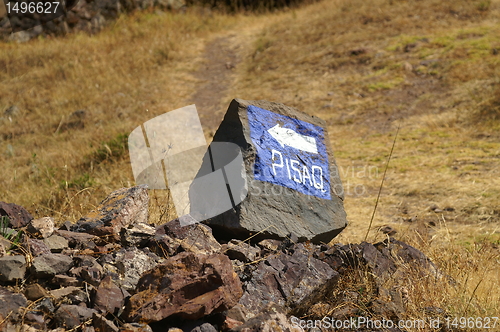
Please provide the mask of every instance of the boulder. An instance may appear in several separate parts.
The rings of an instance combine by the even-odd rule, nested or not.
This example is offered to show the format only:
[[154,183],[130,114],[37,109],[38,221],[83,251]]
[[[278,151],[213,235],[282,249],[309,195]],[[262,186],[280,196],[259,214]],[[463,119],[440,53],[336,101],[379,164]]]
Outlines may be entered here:
[[148,217],[148,208],[149,198],[146,185],[136,186],[137,187],[119,189],[113,192],[99,204],[98,208],[79,220],[76,224],[72,226],[71,231],[88,233],[109,240],[116,241],[120,240],[120,232],[122,228],[126,228],[133,223],[147,223]]
[[24,256],[20,255],[14,256],[6,256],[0,258],[0,281],[8,282],[12,282],[16,280],[23,279],[26,271],[26,260]]
[[[227,112],[213,139],[212,145],[227,142],[233,143],[240,147],[243,155],[244,165],[243,173],[226,170],[232,201],[242,201],[225,212],[205,221],[213,230],[217,238],[236,238],[244,239],[256,233],[261,238],[274,238],[283,239],[290,234],[295,234],[300,241],[310,240],[315,243],[329,242],[346,227],[347,222],[343,204],[344,193],[335,159],[329,143],[325,122],[319,118],[305,114],[296,109],[281,104],[264,101],[248,101],[236,99],[231,102]],[[202,221],[204,215],[210,215],[213,206],[217,206],[228,193],[224,190],[220,192],[208,186],[202,181],[194,180],[189,191],[191,210],[190,214],[197,220]],[[220,160],[226,158],[222,152],[219,159],[206,156],[197,177],[204,177],[212,167],[225,169],[226,161]],[[210,163],[220,163],[211,167]]]
[[132,296],[126,305],[124,315],[125,321],[155,322],[174,315],[183,319],[198,319],[206,315],[227,310],[236,304],[242,294],[241,282],[232,268],[231,262],[227,256],[219,254],[197,254],[184,252],[168,259],[165,263],[157,266],[143,275],[136,286],[136,294]]

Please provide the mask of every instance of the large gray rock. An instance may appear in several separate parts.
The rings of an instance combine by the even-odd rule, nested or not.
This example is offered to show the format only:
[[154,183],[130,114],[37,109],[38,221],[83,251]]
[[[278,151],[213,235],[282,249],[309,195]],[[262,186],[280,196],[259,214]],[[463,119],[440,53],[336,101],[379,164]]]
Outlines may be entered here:
[[37,278],[51,278],[58,274],[63,274],[67,272],[72,267],[73,261],[71,257],[61,254],[46,254],[46,255],[35,257],[31,266],[30,272]]
[[[244,238],[261,231],[261,237],[285,238],[288,234],[295,234],[300,241],[310,240],[315,243],[330,241],[347,226],[347,222],[343,204],[344,192],[339,176],[339,172],[328,139],[328,135],[324,121],[282,104],[263,101],[247,101],[235,99],[231,103],[222,123],[213,138],[213,142],[229,142],[234,143],[241,148],[244,161],[244,169],[241,173],[226,170],[226,182],[233,202],[246,195],[245,199],[231,209],[206,221],[212,228],[216,236],[231,238],[237,237]],[[203,181],[194,181],[190,189],[191,213],[196,220],[201,221],[205,209],[210,215],[210,209],[220,203],[226,193],[221,193],[207,188]],[[232,155],[230,151],[216,151],[213,160],[207,155],[197,178],[209,174],[211,168],[222,168],[229,160],[224,161],[218,160]]]
[[26,271],[26,260],[24,256],[20,255],[14,256],[7,256],[0,258],[0,281],[11,282],[16,280],[23,279]]

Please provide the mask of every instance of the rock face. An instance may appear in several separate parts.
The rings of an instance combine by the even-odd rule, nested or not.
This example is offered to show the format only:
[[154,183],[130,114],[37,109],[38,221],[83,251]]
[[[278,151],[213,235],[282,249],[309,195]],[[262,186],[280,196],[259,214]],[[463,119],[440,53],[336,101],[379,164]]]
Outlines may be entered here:
[[302,244],[294,245],[294,252],[290,255],[280,253],[268,256],[264,261],[260,262],[252,274],[251,280],[245,283],[246,290],[239,303],[245,310],[247,319],[259,314],[263,305],[275,303],[295,313],[301,314],[331,291],[337,282],[339,274],[322,261],[312,258],[310,254]]
[[130,298],[125,310],[125,317],[127,321],[155,322],[174,315],[184,319],[198,319],[211,313],[224,311],[234,306],[242,295],[241,282],[232,267],[229,257],[219,254],[196,254],[184,252],[173,257],[162,264],[158,265],[153,269],[142,276],[136,288],[137,293]]
[[[230,176],[245,176],[248,193],[246,199],[232,209],[206,221],[212,228],[216,236],[230,238],[239,237],[243,239],[251,235],[261,232],[260,237],[272,237],[282,239],[293,233],[301,241],[309,240],[315,243],[323,242],[327,243],[348,225],[343,205],[343,190],[338,171],[329,143],[324,121],[316,117],[309,116],[295,109],[282,104],[263,101],[246,101],[238,99],[232,101],[222,123],[213,138],[213,142],[229,142],[237,144],[242,150],[246,174],[230,174]],[[201,195],[203,188],[197,187],[196,180],[190,188],[191,206],[195,206],[217,204],[217,196]],[[210,162],[205,158],[204,163]]]

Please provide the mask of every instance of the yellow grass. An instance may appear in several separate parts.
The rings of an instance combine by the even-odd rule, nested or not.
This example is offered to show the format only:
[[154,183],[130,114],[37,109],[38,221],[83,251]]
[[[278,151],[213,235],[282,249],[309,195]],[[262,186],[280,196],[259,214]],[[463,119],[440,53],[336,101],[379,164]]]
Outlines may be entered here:
[[[455,316],[498,316],[500,290],[500,133],[500,1],[456,1],[326,0],[305,7],[257,16],[238,14],[233,16],[190,10],[186,14],[164,13],[138,13],[122,18],[97,36],[78,34],[59,39],[38,39],[24,44],[0,43],[0,111],[17,104],[20,114],[0,120],[1,157],[0,194],[1,200],[24,205],[37,217],[50,215],[61,221],[78,219],[114,189],[134,184],[122,137],[143,122],[165,112],[186,105],[198,82],[193,73],[204,61],[202,57],[205,44],[217,37],[227,37],[237,44],[242,61],[234,70],[235,79],[226,96],[227,105],[232,98],[265,99],[284,103],[325,119],[346,192],[345,205],[350,224],[333,242],[361,242],[365,236],[396,129],[401,127],[368,241],[379,241],[386,237],[377,230],[386,224],[397,230],[395,237],[419,248],[458,283],[447,288],[412,279],[409,293],[414,305],[410,316],[417,319],[425,306],[439,306]],[[169,209],[165,193],[155,191],[152,195],[152,222],[168,221]],[[88,111],[82,128],[72,128],[70,115],[79,108]]]

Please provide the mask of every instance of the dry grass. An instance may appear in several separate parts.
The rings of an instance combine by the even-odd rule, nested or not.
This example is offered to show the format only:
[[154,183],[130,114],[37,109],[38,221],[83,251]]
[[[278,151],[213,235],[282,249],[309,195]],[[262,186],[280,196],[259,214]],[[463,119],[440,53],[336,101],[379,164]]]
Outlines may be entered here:
[[[205,42],[216,36],[237,35],[243,62],[235,68],[236,80],[226,98],[263,99],[281,102],[325,119],[346,191],[345,205],[351,225],[334,241],[344,243],[362,241],[366,231],[396,127],[401,127],[369,241],[379,241],[385,236],[377,231],[380,226],[389,225],[398,231],[395,237],[416,246],[458,283],[447,289],[418,280],[408,280],[410,297],[415,305],[409,316],[420,317],[424,306],[439,306],[456,316],[497,316],[500,305],[500,207],[499,159],[500,155],[499,89],[500,79],[500,2],[479,0],[361,1],[332,0],[320,2],[303,8],[258,16],[212,14],[205,16],[190,11],[186,15],[142,13],[123,18],[101,34],[91,37],[82,34],[59,39],[36,40],[24,45],[0,44],[1,90],[0,110],[15,104],[20,108],[20,115],[4,118],[1,127],[3,170],[0,177],[0,194],[3,200],[24,205],[38,216],[52,215],[61,220],[76,220],[112,190],[133,184],[127,153],[122,148],[120,137],[154,116],[184,105],[196,85],[192,74],[200,60]],[[168,220],[165,193],[151,195],[156,220]],[[71,127],[71,114],[78,109],[86,109],[85,128]]]
[[[195,11],[180,15],[165,13],[138,13],[130,17],[123,17],[99,35],[89,36],[83,33],[60,39],[46,39],[34,40],[26,44],[4,43],[0,45],[0,66],[5,69],[0,74],[0,87],[2,94],[0,105],[2,112],[12,105],[19,107],[18,114],[6,115],[0,120],[3,169],[0,182],[2,200],[24,205],[37,215],[52,215],[61,220],[75,220],[97,203],[109,192],[119,187],[134,185],[126,148],[127,136],[134,128],[152,117],[185,105],[185,101],[193,90],[196,80],[190,73],[195,70],[206,39],[214,32],[230,28],[236,21],[235,17],[204,15]],[[73,113],[78,110],[86,110],[80,117]]]

